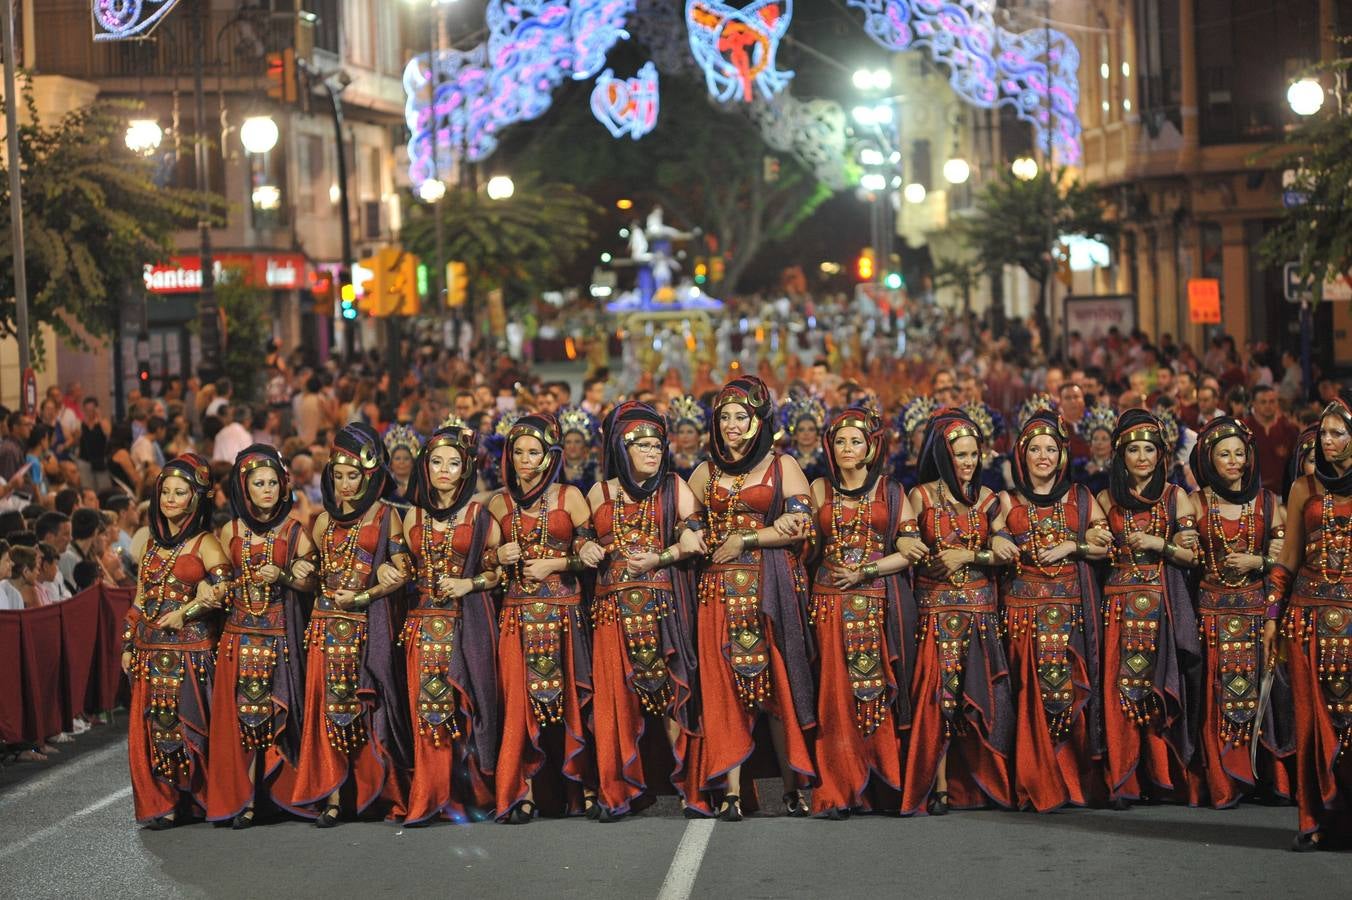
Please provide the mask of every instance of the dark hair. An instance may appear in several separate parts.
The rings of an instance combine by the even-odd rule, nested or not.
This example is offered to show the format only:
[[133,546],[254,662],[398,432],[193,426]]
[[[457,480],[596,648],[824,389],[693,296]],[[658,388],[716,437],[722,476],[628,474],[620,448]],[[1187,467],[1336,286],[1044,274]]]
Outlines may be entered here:
[[38,550],[44,563],[57,562],[60,556],[52,545],[46,542],[40,541],[38,545]]
[[101,508],[120,514],[125,509],[132,505],[132,498],[125,493],[115,492],[106,495],[101,500]]
[[98,582],[101,574],[100,566],[92,560],[80,560],[73,568],[73,579],[76,590],[81,591],[93,586]]
[[1255,400],[1261,395],[1268,393],[1274,393],[1275,389],[1272,385],[1261,384],[1254,387],[1251,394],[1252,399]]
[[9,551],[11,560],[13,564],[13,575],[17,576],[26,570],[36,570],[38,563],[38,551],[32,547],[26,546],[15,546]]
[[21,530],[10,533],[9,540],[12,546],[19,547],[27,547],[34,548],[39,544],[36,534],[30,530]]
[[103,523],[102,514],[97,509],[81,508],[76,510],[71,517],[72,533],[73,540],[85,540],[97,534]]
[[68,516],[72,515],[80,501],[80,493],[73,488],[63,488],[55,494],[54,503],[54,510]]
[[42,441],[51,437],[52,433],[52,429],[44,423],[39,422],[34,425],[26,442],[25,450],[32,450],[38,447]]
[[167,426],[167,422],[165,418],[157,415],[153,415],[147,420],[146,427],[146,432],[149,434],[154,432]]
[[14,411],[9,414],[7,420],[7,427],[12,430],[21,425],[26,417],[22,411]]
[[40,541],[57,532],[63,524],[71,521],[70,517],[63,513],[53,511],[45,513],[37,519],[34,531]]
[[6,536],[24,529],[25,523],[22,513],[16,510],[10,510],[0,513],[0,536]]

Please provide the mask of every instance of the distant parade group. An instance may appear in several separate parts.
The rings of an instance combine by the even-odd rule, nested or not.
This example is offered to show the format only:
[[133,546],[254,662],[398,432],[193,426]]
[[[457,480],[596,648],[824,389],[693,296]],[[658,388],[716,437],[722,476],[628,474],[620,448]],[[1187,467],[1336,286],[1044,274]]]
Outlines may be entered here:
[[[1189,458],[1177,454],[1178,429],[1145,409],[1094,410],[1070,424],[1045,395],[1025,403],[997,456],[988,411],[916,399],[891,427],[864,404],[829,412],[810,396],[789,397],[780,409],[759,378],[737,377],[709,405],[679,396],[664,415],[642,402],[621,402],[598,423],[580,409],[509,416],[487,442],[454,416],[429,436],[352,424],[336,432],[322,478],[323,510],[309,531],[293,514],[288,469],[276,448],[258,443],[239,453],[227,485],[232,521],[212,532],[209,464],[190,452],[164,466],[133,555],[141,560],[121,658],[131,680],[129,757],[137,820],[155,830],[204,819],[242,829],[277,811],[328,827],[363,816],[422,826],[438,820],[527,824],[540,814],[614,822],[674,792],[686,817],[736,822],[755,809],[836,820],[864,812],[920,816],[983,808],[1042,811],[1163,801],[1227,809],[1248,798],[1297,806],[1296,850],[1325,848],[1352,835],[1352,570],[1352,406],[1335,400],[1293,448],[1287,501],[1261,486],[1254,437],[1243,421],[1223,415],[1200,426]],[[782,779],[779,803],[757,796],[755,778]],[[597,445],[594,457],[567,444]]]

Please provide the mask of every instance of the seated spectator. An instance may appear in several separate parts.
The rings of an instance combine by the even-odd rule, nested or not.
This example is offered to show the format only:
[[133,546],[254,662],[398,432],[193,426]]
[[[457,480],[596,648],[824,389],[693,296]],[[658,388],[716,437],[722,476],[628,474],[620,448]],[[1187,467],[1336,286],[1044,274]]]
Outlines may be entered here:
[[83,560],[76,564],[73,574],[76,592],[83,591],[98,584],[102,578],[103,574],[99,564],[89,560]]
[[13,561],[10,554],[11,548],[8,541],[0,539],[0,610],[21,610],[25,608],[23,596],[11,582],[10,578],[13,573]]
[[72,488],[63,488],[56,492],[53,504],[53,509],[67,516],[71,515],[77,507],[82,504],[80,493]]
[[52,545],[47,543],[39,543],[38,576],[37,586],[44,606],[53,605],[69,598],[72,594],[60,573],[58,566],[60,555]]
[[19,594],[24,609],[31,609],[44,605],[38,587],[40,555],[35,548],[24,546],[16,546],[11,548],[8,555],[12,564],[7,583],[11,589]]
[[73,593],[77,591],[74,570],[77,564],[85,560],[97,561],[99,553],[94,545],[103,527],[102,514],[96,509],[81,508],[76,510],[71,519],[72,540],[67,548],[61,555],[59,561],[60,574],[67,587]]

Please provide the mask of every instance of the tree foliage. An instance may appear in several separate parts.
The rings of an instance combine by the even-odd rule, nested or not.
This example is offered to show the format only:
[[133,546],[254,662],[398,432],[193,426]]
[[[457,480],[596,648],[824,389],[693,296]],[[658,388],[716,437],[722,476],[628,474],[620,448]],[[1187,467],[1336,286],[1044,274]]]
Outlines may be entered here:
[[262,389],[263,369],[258,363],[271,333],[270,292],[248,282],[247,272],[239,270],[215,284],[215,296],[219,306],[223,322],[223,348],[221,370],[230,375],[235,397],[244,402],[252,403],[257,400]]
[[[39,325],[50,325],[61,339],[81,347],[81,337],[70,326],[74,321],[95,338],[108,335],[116,328],[119,307],[129,290],[140,290],[144,263],[173,253],[173,232],[196,222],[198,193],[153,184],[154,163],[127,150],[123,141],[129,117],[138,109],[133,103],[101,102],[69,112],[54,125],[41,123],[30,89],[22,95],[30,118],[19,130],[30,332],[35,354],[41,354]],[[17,337],[13,249],[10,219],[7,213],[0,224],[0,334]],[[8,211],[10,199],[7,163],[0,166],[0,205]]]
[[933,278],[935,289],[953,289],[961,296],[963,304],[962,311],[966,313],[970,312],[972,295],[979,285],[982,277],[990,273],[984,260],[956,255],[935,260]]
[[1038,284],[1041,301],[1040,317],[1045,326],[1047,316],[1045,286],[1055,272],[1054,245],[1064,235],[1078,235],[1114,246],[1119,232],[1117,223],[1107,218],[1104,203],[1098,191],[1070,178],[1064,168],[1052,173],[1041,169],[1036,177],[1024,182],[1007,170],[997,179],[987,184],[977,197],[975,214],[961,226],[962,234],[988,271],[995,272],[1005,265],[1019,266]]
[[[1342,112],[1331,98],[1325,110],[1305,119],[1283,142],[1262,154],[1264,166],[1294,172],[1294,181],[1283,188],[1304,195],[1304,202],[1286,209],[1276,226],[1265,235],[1258,249],[1264,261],[1272,267],[1296,261],[1302,289],[1310,292],[1318,303],[1322,298],[1325,284],[1352,271],[1352,118]],[[1342,59],[1316,67],[1314,73],[1328,72],[1343,80],[1352,66],[1352,59]]]
[[436,263],[435,213],[441,214],[444,240],[443,264],[452,260],[466,263],[473,289],[480,296],[494,288],[503,288],[508,297],[529,297],[560,286],[563,271],[575,257],[588,247],[593,235],[591,221],[601,210],[571,185],[557,182],[545,183],[518,180],[511,198],[492,201],[481,192],[460,188],[451,189],[432,207],[417,203],[402,231],[402,243],[429,265]]

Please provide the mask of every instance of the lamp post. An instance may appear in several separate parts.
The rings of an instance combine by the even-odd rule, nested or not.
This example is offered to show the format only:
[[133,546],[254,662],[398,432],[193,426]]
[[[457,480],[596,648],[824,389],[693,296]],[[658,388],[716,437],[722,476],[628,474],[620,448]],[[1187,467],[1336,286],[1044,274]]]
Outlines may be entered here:
[[882,96],[891,89],[893,81],[891,71],[886,68],[856,70],[852,76],[852,84],[858,90],[874,99],[851,108],[851,115],[857,125],[873,134],[878,146],[863,148],[860,153],[860,163],[873,170],[861,177],[860,186],[875,195],[870,212],[871,245],[878,263],[874,269],[874,282],[884,283],[891,266],[891,249],[894,243],[891,192],[897,185],[893,170],[900,162],[892,101],[899,98]]
[[3,0],[3,20],[0,24],[3,35],[8,167],[16,312],[15,318],[22,383],[21,392],[22,408],[29,414],[35,413],[36,398],[29,396],[31,360],[30,354],[24,233],[17,111],[19,104],[16,97],[15,58],[16,49],[12,3]]
[[200,367],[203,381],[213,380],[218,376],[221,349],[217,302],[215,295],[214,262],[210,230],[211,216],[208,149],[204,138],[206,118],[205,75],[206,41],[205,34],[209,0],[197,0],[193,7],[192,26],[193,45],[195,49],[193,74],[195,129],[195,179],[200,198],[198,221],[201,282],[198,309],[202,363]]

